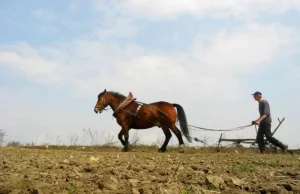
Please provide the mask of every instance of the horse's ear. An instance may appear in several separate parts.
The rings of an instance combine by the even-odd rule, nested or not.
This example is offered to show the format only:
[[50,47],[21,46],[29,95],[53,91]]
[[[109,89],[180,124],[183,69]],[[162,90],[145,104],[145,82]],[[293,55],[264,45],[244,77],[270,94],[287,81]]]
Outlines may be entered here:
[[103,91],[106,92],[106,89]]

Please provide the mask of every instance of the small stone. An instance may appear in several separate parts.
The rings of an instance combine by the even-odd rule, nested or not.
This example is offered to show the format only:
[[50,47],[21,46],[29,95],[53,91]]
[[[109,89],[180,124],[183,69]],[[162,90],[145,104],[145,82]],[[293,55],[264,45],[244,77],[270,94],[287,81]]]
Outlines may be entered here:
[[200,170],[201,168],[201,167],[193,165],[191,166],[190,167],[194,170]]
[[138,191],[141,193],[139,194],[144,194],[144,192],[143,188],[140,188]]
[[69,162],[70,161],[66,159],[62,161],[64,162],[62,163],[68,164]]
[[225,190],[226,188],[225,184],[223,184],[221,183],[219,187],[221,191],[222,190]]
[[117,177],[118,173],[114,168],[110,170],[110,172],[112,175],[116,175]]
[[238,178],[231,178],[232,183],[236,186],[242,186],[244,183],[244,181]]
[[8,191],[3,192],[5,193],[6,192],[10,194],[18,194],[22,193],[22,190],[20,189],[15,189],[10,192]]
[[275,173],[276,172],[270,172],[269,175],[270,177],[274,177]]
[[86,172],[94,172],[95,170],[93,167],[89,166],[87,167],[85,167],[84,170]]
[[218,189],[222,183],[223,185],[224,183],[224,181],[222,177],[218,176],[216,176],[210,175],[206,177],[206,182],[211,185],[215,188]]
[[102,182],[98,181],[97,183],[98,189],[102,190],[103,188],[104,190],[104,184]]
[[293,188],[291,184],[283,184],[283,187],[288,191],[293,191]]
[[178,168],[178,172],[179,171],[186,169],[182,166],[179,166]]
[[213,172],[209,169],[206,169],[202,170],[205,174],[212,174]]
[[99,157],[95,158],[96,157],[91,156],[89,160],[92,162],[97,162],[101,159]]
[[32,189],[34,190],[30,193],[35,194],[43,194],[43,192],[39,189],[35,188],[37,189]]
[[112,176],[110,176],[110,180],[115,183],[118,183],[118,180]]
[[156,166],[154,165],[143,165],[142,167],[143,169],[147,169],[149,172],[153,172],[155,170]]
[[159,175],[164,176],[169,175],[169,172],[167,171],[161,171],[160,170]]
[[123,174],[121,178],[123,179],[127,179],[127,180],[131,178],[126,174],[124,174],[124,176]]
[[136,188],[132,188],[132,194],[140,194],[140,193]]
[[129,179],[129,182],[132,187],[136,187],[136,186],[138,182],[138,180],[136,179]]
[[150,176],[150,180],[153,182],[157,181],[157,177],[155,176]]
[[136,172],[140,172],[140,170],[141,170],[139,166],[134,166],[136,167],[132,167],[132,170]]
[[73,160],[72,159],[69,163],[69,165],[80,166],[78,162]]

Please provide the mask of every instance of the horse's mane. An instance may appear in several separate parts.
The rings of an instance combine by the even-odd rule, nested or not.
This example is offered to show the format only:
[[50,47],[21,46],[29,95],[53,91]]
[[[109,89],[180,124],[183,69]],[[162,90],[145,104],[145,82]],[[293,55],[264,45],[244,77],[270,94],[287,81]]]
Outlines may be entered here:
[[[108,92],[114,96],[118,98],[126,98],[126,96],[124,96],[124,95],[114,91],[105,91]],[[104,90],[103,92],[101,92],[98,96],[98,98],[102,96],[105,92]]]
[[125,97],[127,96],[123,96],[125,95],[118,93],[120,92],[110,91],[110,93],[111,93],[117,97],[127,98]]
[[119,93],[120,92],[110,91],[110,93],[111,93],[118,96],[119,97],[127,97],[125,96],[124,95]]

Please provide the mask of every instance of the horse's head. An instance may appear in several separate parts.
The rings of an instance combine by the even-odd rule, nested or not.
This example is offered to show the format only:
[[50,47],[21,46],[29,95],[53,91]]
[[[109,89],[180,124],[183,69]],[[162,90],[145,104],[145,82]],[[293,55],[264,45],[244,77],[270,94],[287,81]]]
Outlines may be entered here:
[[109,105],[109,101],[106,95],[106,88],[103,92],[98,95],[98,99],[96,104],[94,108],[94,112],[97,113],[102,113],[102,112],[105,108],[105,107]]

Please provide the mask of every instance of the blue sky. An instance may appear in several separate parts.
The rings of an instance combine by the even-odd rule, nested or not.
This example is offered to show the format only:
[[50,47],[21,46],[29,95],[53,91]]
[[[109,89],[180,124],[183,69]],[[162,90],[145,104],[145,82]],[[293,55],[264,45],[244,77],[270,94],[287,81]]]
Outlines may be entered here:
[[[82,128],[90,128],[101,134],[111,133],[115,138],[120,128],[112,118],[112,112],[105,112],[101,115],[94,115],[93,110],[97,94],[105,89],[118,91],[126,95],[131,91],[140,101],[149,102],[162,100],[179,103],[185,108],[190,124],[213,128],[229,128],[247,124],[258,117],[257,103],[252,98],[251,93],[259,89],[269,101],[274,119],[273,127],[277,124],[277,117],[286,117],[286,121],[276,135],[281,140],[293,147],[299,147],[300,143],[296,137],[299,133],[297,123],[300,89],[298,85],[300,76],[299,57],[300,25],[296,18],[300,17],[300,3],[296,1],[225,1],[220,2],[191,0],[163,1],[152,0],[68,1],[53,2],[47,1],[30,1],[24,2],[15,0],[8,2],[0,2],[0,23],[1,27],[0,46],[0,93],[1,97],[0,108],[0,128],[7,132],[7,141],[16,140],[23,142],[52,143],[59,135],[63,143],[69,143],[69,137],[75,135],[82,136]],[[162,131],[156,128],[138,132],[143,142],[150,144],[158,138],[164,138]],[[227,132],[226,137],[255,137],[254,128],[241,132]],[[206,136],[210,137],[211,143],[215,143],[220,134],[212,132],[200,132],[192,131],[193,135],[200,138]],[[176,145],[178,140],[173,135],[171,144]],[[100,136],[101,142],[106,137]]]

